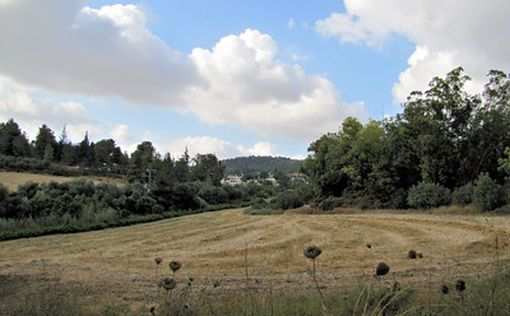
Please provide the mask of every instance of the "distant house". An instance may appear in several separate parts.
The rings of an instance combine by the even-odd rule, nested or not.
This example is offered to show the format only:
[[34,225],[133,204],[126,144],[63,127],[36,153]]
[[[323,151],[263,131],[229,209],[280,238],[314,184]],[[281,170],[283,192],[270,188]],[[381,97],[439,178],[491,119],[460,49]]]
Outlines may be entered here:
[[239,175],[228,175],[223,179],[221,180],[221,184],[229,185],[231,186],[244,185],[244,183]]
[[305,174],[297,172],[290,172],[292,173],[288,173],[288,177],[290,181],[302,181],[307,182],[307,176]]

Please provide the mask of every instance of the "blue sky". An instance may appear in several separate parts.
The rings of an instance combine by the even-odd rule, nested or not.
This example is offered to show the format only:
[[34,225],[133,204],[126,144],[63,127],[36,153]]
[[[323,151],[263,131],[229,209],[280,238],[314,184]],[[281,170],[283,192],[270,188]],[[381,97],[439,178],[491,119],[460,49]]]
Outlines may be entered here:
[[59,133],[65,123],[74,141],[79,141],[87,130],[93,140],[112,137],[127,151],[131,151],[143,140],[151,140],[162,154],[168,151],[177,157],[187,145],[191,152],[214,152],[221,158],[251,154],[304,157],[309,143],[325,132],[336,131],[345,117],[351,115],[363,121],[397,114],[410,90],[425,89],[432,76],[442,76],[454,67],[463,66],[474,79],[468,89],[474,93],[480,92],[488,69],[496,68],[506,71],[510,68],[506,30],[510,29],[506,16],[510,9],[509,1],[444,0],[418,0],[410,2],[405,0],[241,1],[227,0],[149,1],[70,1],[41,0],[36,4],[27,0],[0,0],[0,51],[5,52],[0,61],[0,119],[5,120],[12,117],[33,137],[41,123],[47,123]]

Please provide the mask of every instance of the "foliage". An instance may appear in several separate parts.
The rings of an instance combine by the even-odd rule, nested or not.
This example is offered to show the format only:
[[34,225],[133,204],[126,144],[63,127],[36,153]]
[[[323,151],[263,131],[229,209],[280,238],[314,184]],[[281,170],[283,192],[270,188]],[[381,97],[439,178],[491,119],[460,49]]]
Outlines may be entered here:
[[223,160],[222,163],[225,167],[225,174],[250,175],[256,175],[264,178],[270,173],[276,174],[278,172],[287,173],[300,171],[302,165],[302,161],[283,157],[257,156],[251,156],[247,157],[239,157]]
[[431,208],[449,204],[450,200],[450,191],[446,188],[442,186],[437,184],[424,182],[420,182],[409,190],[407,198],[407,202],[411,207],[416,208]]
[[452,192],[452,204],[459,205],[467,205],[471,203],[472,203],[474,194],[474,187],[472,183],[468,183],[456,189]]
[[486,173],[482,173],[478,178],[475,183],[473,195],[473,203],[476,207],[482,211],[490,211],[502,205],[504,200],[502,187],[497,183]]
[[288,190],[281,193],[274,198],[271,202],[272,208],[277,209],[282,209],[284,210],[297,208],[303,206],[306,202],[303,196],[296,191],[292,191]]
[[[434,77],[425,92],[417,91],[412,93],[405,104],[403,112],[382,121],[371,121],[364,125],[353,118],[346,118],[338,132],[325,134],[310,144],[308,149],[310,153],[303,165],[304,171],[309,177],[318,202],[331,198],[335,205],[356,205],[364,208],[393,207],[403,208],[407,206],[406,199],[409,190],[420,183],[433,183],[452,190],[459,188],[454,195],[456,202],[465,203],[469,202],[469,193],[464,186],[475,181],[480,173],[486,173],[499,184],[505,179],[509,152],[503,155],[503,149],[510,147],[510,77],[499,71],[490,71],[483,95],[470,95],[465,90],[465,85],[470,79],[459,66],[448,73],[445,78]],[[415,200],[416,205],[432,205],[428,202]],[[334,206],[326,202],[328,208]],[[437,201],[431,204],[445,203]]]

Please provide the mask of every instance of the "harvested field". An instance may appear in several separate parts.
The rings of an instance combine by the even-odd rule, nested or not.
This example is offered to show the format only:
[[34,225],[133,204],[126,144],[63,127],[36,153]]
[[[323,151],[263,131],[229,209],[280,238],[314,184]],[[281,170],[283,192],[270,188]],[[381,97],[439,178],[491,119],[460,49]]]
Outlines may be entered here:
[[3,171],[5,172],[0,172],[0,183],[7,187],[11,191],[15,191],[19,185],[24,184],[28,182],[43,183],[51,182],[52,181],[61,183],[63,182],[67,182],[79,179],[83,179],[92,181],[96,184],[103,183],[122,184],[122,180],[118,179],[113,179],[105,177],[89,176],[77,177],[57,176],[41,174],[30,173],[14,172],[7,172]]
[[[459,277],[469,277],[490,272],[497,256],[501,261],[510,261],[510,217],[496,217],[445,215],[375,213],[313,215],[309,214],[288,214],[261,216],[245,215],[242,208],[195,215],[128,227],[68,235],[59,235],[0,242],[0,311],[35,287],[48,288],[80,298],[86,305],[127,303],[138,304],[152,299],[156,292],[156,265],[153,259],[160,255],[164,260],[159,270],[159,276],[171,274],[167,264],[171,260],[180,260],[184,266],[176,273],[179,281],[191,276],[201,285],[211,284],[214,279],[220,281],[222,291],[231,292],[243,288],[247,266],[250,282],[262,289],[270,286],[276,290],[306,290],[313,287],[308,274],[310,265],[302,254],[305,246],[316,244],[324,251],[317,261],[319,282],[328,290],[348,287],[372,276],[377,262],[384,261],[392,268],[389,274],[383,278],[389,282],[396,278],[401,283],[419,287],[436,286],[444,280],[452,281]],[[407,257],[410,249],[423,253],[423,258],[412,260]]]

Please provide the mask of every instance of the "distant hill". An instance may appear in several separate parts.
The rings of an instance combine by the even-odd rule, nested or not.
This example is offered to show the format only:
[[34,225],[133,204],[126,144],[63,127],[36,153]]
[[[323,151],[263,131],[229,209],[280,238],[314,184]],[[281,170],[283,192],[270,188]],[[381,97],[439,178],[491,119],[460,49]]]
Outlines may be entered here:
[[303,160],[299,160],[282,157],[260,156],[250,156],[248,157],[239,157],[223,160],[222,162],[226,169],[226,174],[250,174],[262,172],[282,172],[286,173],[293,172],[299,172],[303,163]]

